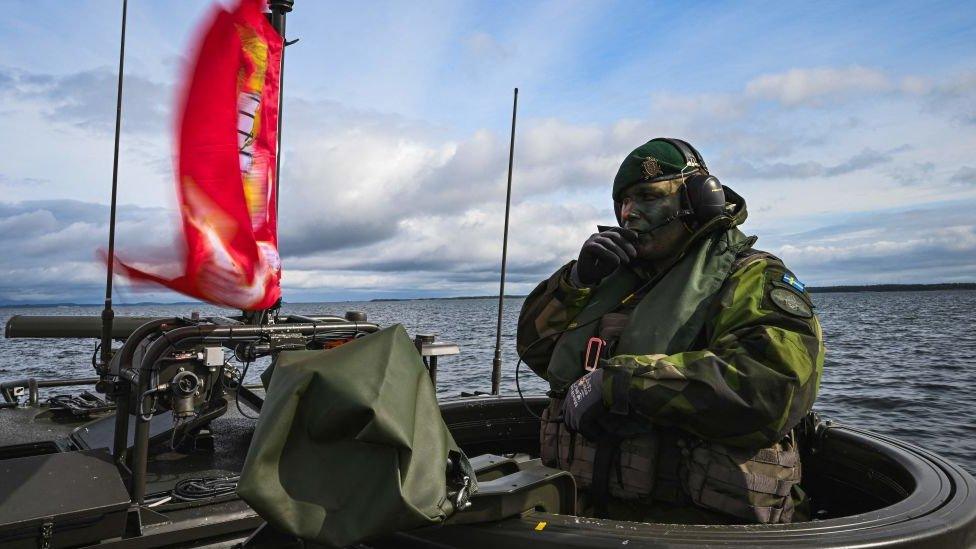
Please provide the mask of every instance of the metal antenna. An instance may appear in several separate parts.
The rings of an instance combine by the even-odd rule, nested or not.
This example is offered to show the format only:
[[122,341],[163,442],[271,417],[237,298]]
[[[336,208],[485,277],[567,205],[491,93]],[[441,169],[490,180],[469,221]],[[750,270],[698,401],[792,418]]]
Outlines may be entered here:
[[100,354],[100,373],[106,372],[112,356],[112,337],[114,314],[112,307],[112,299],[116,216],[119,154],[122,102],[124,58],[127,7],[127,0],[123,0],[117,95],[112,183],[107,270],[104,308],[101,315],[102,321],[102,328]]
[[276,213],[277,219],[277,206],[280,201],[278,190],[280,177],[282,128],[283,110],[283,91],[285,48],[288,44],[286,37],[286,14],[293,10],[294,0],[270,0],[268,4],[271,12],[271,24],[280,35],[283,41],[279,71],[278,115],[277,132],[277,141],[275,181]]
[[[294,0],[269,0],[268,5],[270,12],[270,23],[282,38],[282,46],[279,69],[278,112],[276,140],[276,160],[274,184],[275,206],[275,218],[277,224],[280,200],[279,187],[280,177],[283,110],[283,97],[285,49],[289,44],[286,38],[286,15],[293,10]],[[252,313],[245,313],[252,324],[264,324],[270,322],[272,313],[281,303],[281,299],[277,304],[264,311],[256,311]],[[279,242],[279,258],[280,256],[280,240]]]
[[[276,142],[276,160],[274,184],[275,206],[275,218],[277,223],[280,199],[279,189],[281,158],[282,124],[283,114],[283,92],[285,47],[289,45],[286,36],[286,15],[293,10],[294,0],[268,0],[268,6],[270,13],[266,14],[271,25],[283,39],[279,70],[278,111]],[[242,311],[247,323],[255,325],[263,325],[273,320],[271,316],[273,311],[280,305],[281,301],[268,309],[261,311]]]
[[508,168],[506,203],[505,213],[499,295],[498,302],[498,312],[495,347],[492,368],[492,386],[491,393],[495,395],[499,394],[502,362],[501,357],[501,338],[505,285],[510,208],[514,152],[517,105],[518,95],[518,88],[514,88],[514,92],[510,148]]

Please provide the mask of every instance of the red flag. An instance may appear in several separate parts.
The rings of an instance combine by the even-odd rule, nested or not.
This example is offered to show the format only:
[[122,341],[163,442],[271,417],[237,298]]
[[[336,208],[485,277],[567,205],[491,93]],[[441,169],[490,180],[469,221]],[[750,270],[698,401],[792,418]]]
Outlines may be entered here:
[[178,189],[186,247],[185,274],[170,280],[123,265],[123,270],[131,279],[151,281],[208,302],[246,310],[260,310],[272,306],[280,297],[281,267],[277,244],[276,196],[275,191],[280,67],[283,40],[263,15],[265,0],[242,0],[232,13],[219,8],[199,47],[183,99],[178,136]]

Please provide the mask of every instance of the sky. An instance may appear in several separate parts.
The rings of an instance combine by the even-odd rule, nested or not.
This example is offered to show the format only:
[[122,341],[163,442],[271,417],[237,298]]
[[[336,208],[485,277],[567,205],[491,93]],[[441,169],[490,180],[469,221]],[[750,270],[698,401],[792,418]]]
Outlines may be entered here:
[[[952,2],[348,2],[298,0],[289,20],[285,72],[280,221],[284,300],[293,302],[494,294],[498,287],[513,88],[520,88],[506,293],[524,294],[575,255],[597,224],[614,224],[610,184],[621,161],[635,147],[658,135],[686,139],[702,152],[714,176],[746,198],[750,215],[742,230],[759,236],[757,247],[780,256],[806,285],[976,282],[976,4]],[[107,246],[121,1],[1,1],[5,15],[0,21],[0,225],[0,303],[99,303],[104,293],[104,267],[96,254]],[[180,252],[173,169],[173,109],[191,45],[214,6],[206,2],[129,1],[119,181],[118,254],[135,264],[163,263],[175,273]],[[175,292],[134,287],[118,279],[115,302],[183,301]]]

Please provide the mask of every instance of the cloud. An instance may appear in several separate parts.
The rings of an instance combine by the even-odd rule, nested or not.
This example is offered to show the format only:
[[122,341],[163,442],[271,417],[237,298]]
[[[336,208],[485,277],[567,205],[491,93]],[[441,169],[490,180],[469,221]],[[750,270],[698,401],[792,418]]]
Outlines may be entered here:
[[[859,223],[830,225],[821,233],[776,239],[801,227],[824,224],[827,215],[793,222],[798,212],[828,208],[833,215],[940,199],[946,180],[956,184],[956,194],[973,186],[974,170],[966,165],[973,138],[965,129],[954,132],[951,144],[932,151],[949,122],[943,111],[922,108],[939,96],[955,116],[966,110],[966,78],[896,77],[879,69],[858,67],[799,69],[759,76],[727,92],[705,89],[691,93],[640,90],[651,102],[646,111],[604,117],[532,116],[532,107],[519,119],[509,257],[509,292],[524,293],[574,255],[595,224],[612,222],[608,187],[624,154],[656,135],[673,135],[693,141],[719,176],[752,201],[753,223],[802,276],[820,283],[972,278],[972,223],[935,212],[939,228],[917,224],[908,232],[906,216],[855,216]],[[508,150],[508,127],[464,129],[443,126],[398,113],[355,108],[310,94],[305,89],[286,98],[280,238],[287,299],[352,296],[487,294],[497,287]],[[107,207],[90,201],[0,202],[0,232],[9,236],[8,284],[0,286],[0,300],[28,295],[97,302],[105,274],[93,254],[107,239]],[[125,129],[134,131],[122,146],[155,153],[134,155],[158,177],[122,172],[140,206],[120,209],[120,253],[131,262],[172,265],[180,251],[172,245],[176,214],[142,193],[171,188],[171,164],[157,138],[168,112],[161,106],[169,88],[134,75],[127,94]],[[72,138],[93,127],[107,143],[114,111],[114,75],[109,69],[94,69],[63,76],[10,70],[0,70],[0,95],[35,109],[44,125]],[[76,193],[91,186],[94,176],[75,183],[76,166],[57,168],[52,160],[0,180],[5,187],[26,188],[24,175],[50,182],[35,194]],[[514,63],[519,59],[490,33],[452,36],[483,63]],[[891,194],[891,183],[908,184]],[[787,186],[790,180],[803,180],[803,185]],[[157,291],[168,300],[183,298]]]
[[[14,203],[0,203],[0,232],[17,237],[5,239],[4,252],[6,260],[0,263],[0,302],[25,301],[25,296],[58,302],[77,301],[94,302],[97,298],[97,289],[104,284],[104,266],[96,257],[97,251],[107,248],[109,210],[107,206],[68,200],[51,200]],[[117,252],[126,260],[142,261],[151,260],[158,264],[171,263],[177,259],[173,242],[171,214],[162,208],[145,208],[121,205],[117,217]]]
[[[284,293],[292,299],[316,300],[324,296],[447,295],[490,293],[497,283],[508,147],[507,136],[481,129],[461,136],[398,115],[352,110],[330,101],[291,100],[288,144],[282,177],[281,246],[285,264]],[[523,294],[578,252],[578,246],[597,224],[613,220],[606,192],[622,156],[655,129],[647,119],[624,119],[606,125],[574,124],[553,117],[523,121],[518,139],[509,259],[509,292]],[[871,218],[856,226],[831,228],[822,234],[769,240],[802,276],[816,283],[961,279],[972,273],[971,225],[957,219],[938,233],[918,225],[910,235],[903,215],[899,227],[890,228],[886,217]],[[75,301],[97,302],[104,274],[93,254],[105,244],[107,207],[67,200],[0,204],[0,228],[24,235],[10,251],[24,262],[7,270],[10,280],[30,280],[30,296],[64,302],[66,295],[88,295]],[[800,178],[817,184],[867,170],[894,169],[901,155],[916,152],[910,147],[866,148],[828,163],[822,160],[719,162],[722,175],[757,180]],[[120,208],[120,252],[131,261],[171,265],[180,251],[172,245],[175,213],[162,208]],[[24,284],[0,285],[0,300],[23,299]],[[718,127],[710,139],[734,139],[736,125]],[[172,293],[134,294],[133,299],[182,299]],[[761,146],[760,133],[746,134],[735,145]],[[58,279],[63,281],[63,294],[58,298]]]
[[757,179],[795,179],[828,178],[835,177],[871,168],[890,163],[893,158],[893,151],[880,152],[867,148],[860,152],[836,164],[825,164],[818,161],[809,161],[793,163],[777,162],[770,163],[752,162],[741,160],[727,163],[722,174]]
[[[282,200],[282,251],[287,259],[378,245],[396,246],[394,237],[404,233],[416,234],[435,219],[444,221],[444,237],[451,235],[451,227],[480,227],[480,216],[503,207],[508,159],[508,138],[482,129],[460,138],[450,138],[436,131],[393,118],[384,123],[374,123],[375,113],[362,113],[361,119],[349,112],[341,125],[323,121],[324,131],[317,117],[329,118],[328,110],[316,113],[310,104],[300,107],[308,114],[291,126],[294,145],[286,153]],[[525,120],[517,140],[516,177],[513,201],[515,205],[557,193],[598,189],[605,197],[624,147],[613,129],[576,125],[553,119]],[[344,264],[342,258],[332,265]]]
[[926,97],[929,111],[948,113],[961,123],[969,125],[976,125],[976,70],[967,70],[956,74],[934,85]]
[[976,186],[976,168],[968,166],[961,166],[950,178],[950,182],[968,186]]
[[741,118],[750,109],[750,104],[747,98],[731,94],[714,93],[692,94],[654,93],[651,99],[652,109],[663,114],[668,113],[693,113],[697,117],[714,120],[729,120]]
[[[927,161],[925,162],[914,162],[910,164],[890,168],[884,171],[888,177],[900,185],[908,187],[920,187],[931,185],[934,181],[933,177],[937,169],[936,163]],[[938,182],[934,182],[937,186],[941,186]]]
[[770,102],[786,109],[807,108],[825,108],[857,100],[887,95],[925,98],[931,105],[966,104],[970,121],[976,116],[972,96],[976,86],[976,72],[966,72],[938,81],[916,75],[896,77],[879,69],[859,66],[845,67],[827,67],[795,68],[782,72],[759,75],[746,82],[741,90],[733,92],[712,92],[676,94],[672,92],[659,92],[651,95],[652,110],[662,113],[673,113],[686,116],[690,114],[706,119],[733,120],[747,116],[764,103]]
[[484,32],[476,32],[469,35],[463,39],[463,43],[470,53],[477,59],[483,62],[494,63],[504,61],[512,58],[515,52],[514,48],[506,46],[499,42],[495,37],[488,33]]
[[50,182],[48,179],[42,178],[27,177],[17,178],[10,177],[0,173],[0,185],[23,188],[30,187],[35,188]]
[[976,206],[976,202],[970,200],[960,204],[948,204],[881,213],[873,212],[855,215],[848,221],[794,234],[785,234],[768,239],[770,250],[780,256],[808,283],[819,285],[863,283],[920,283],[966,281],[976,281],[976,222],[968,212]]
[[[107,68],[100,68],[63,75],[54,75],[10,69],[0,69],[0,93],[9,99],[39,105],[47,118],[53,122],[73,125],[91,132],[110,133],[114,131],[117,82],[117,73]],[[165,130],[169,121],[171,94],[171,86],[148,79],[130,71],[125,74],[123,98],[123,115],[126,132],[157,133]]]
[[784,73],[762,75],[748,82],[745,87],[745,95],[749,98],[776,101],[787,106],[821,106],[827,99],[865,93],[870,94],[888,91],[892,88],[892,83],[886,75],[878,70],[856,66],[844,68],[825,68],[792,69]]
[[972,259],[976,253],[976,227],[969,225],[938,228],[913,238],[899,239],[882,239],[843,246],[801,245],[783,247],[777,251],[785,257],[792,257],[791,267],[805,273],[808,283],[825,284],[970,282],[976,281],[976,266]]
[[[932,85],[927,79],[913,75],[897,79],[879,69],[859,66],[845,67],[828,67],[794,68],[786,71],[759,75],[746,82],[740,90],[733,92],[709,92],[689,94],[657,93],[652,96],[652,106],[656,112],[686,115],[691,113],[704,119],[734,120],[750,115],[765,102],[792,109],[806,107],[824,108],[853,100],[890,94],[903,94],[918,96],[930,93]],[[958,86],[947,89],[942,93],[954,93]]]

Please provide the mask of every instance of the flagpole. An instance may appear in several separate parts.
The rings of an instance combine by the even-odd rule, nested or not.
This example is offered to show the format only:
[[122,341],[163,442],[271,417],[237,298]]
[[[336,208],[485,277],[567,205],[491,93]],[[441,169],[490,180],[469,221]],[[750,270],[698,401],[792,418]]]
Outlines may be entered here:
[[280,174],[283,107],[283,92],[284,66],[286,39],[286,14],[292,11],[295,0],[269,0],[268,4],[271,11],[271,24],[282,38],[283,43],[280,60],[279,75],[278,104],[276,165],[275,178],[276,216],[277,220],[277,206],[280,199],[278,193]]
[[127,0],[123,0],[117,93],[112,184],[110,211],[109,236],[105,298],[102,314],[102,329],[99,366],[100,374],[105,372],[112,357],[112,337],[114,314],[112,303],[113,275],[117,196],[120,136],[122,104],[125,40],[127,7]]
[[[279,190],[281,158],[282,154],[281,146],[282,138],[283,104],[283,90],[285,58],[285,48],[288,44],[286,38],[286,15],[293,10],[294,0],[269,0],[268,5],[270,12],[270,23],[282,38],[282,46],[279,69],[278,108],[276,143],[276,161],[274,183],[275,209],[275,222],[278,223],[278,217],[280,198]],[[280,306],[281,300],[270,309],[252,315],[251,320],[261,324],[265,323],[271,311],[276,307]],[[280,241],[278,247],[280,258]]]

